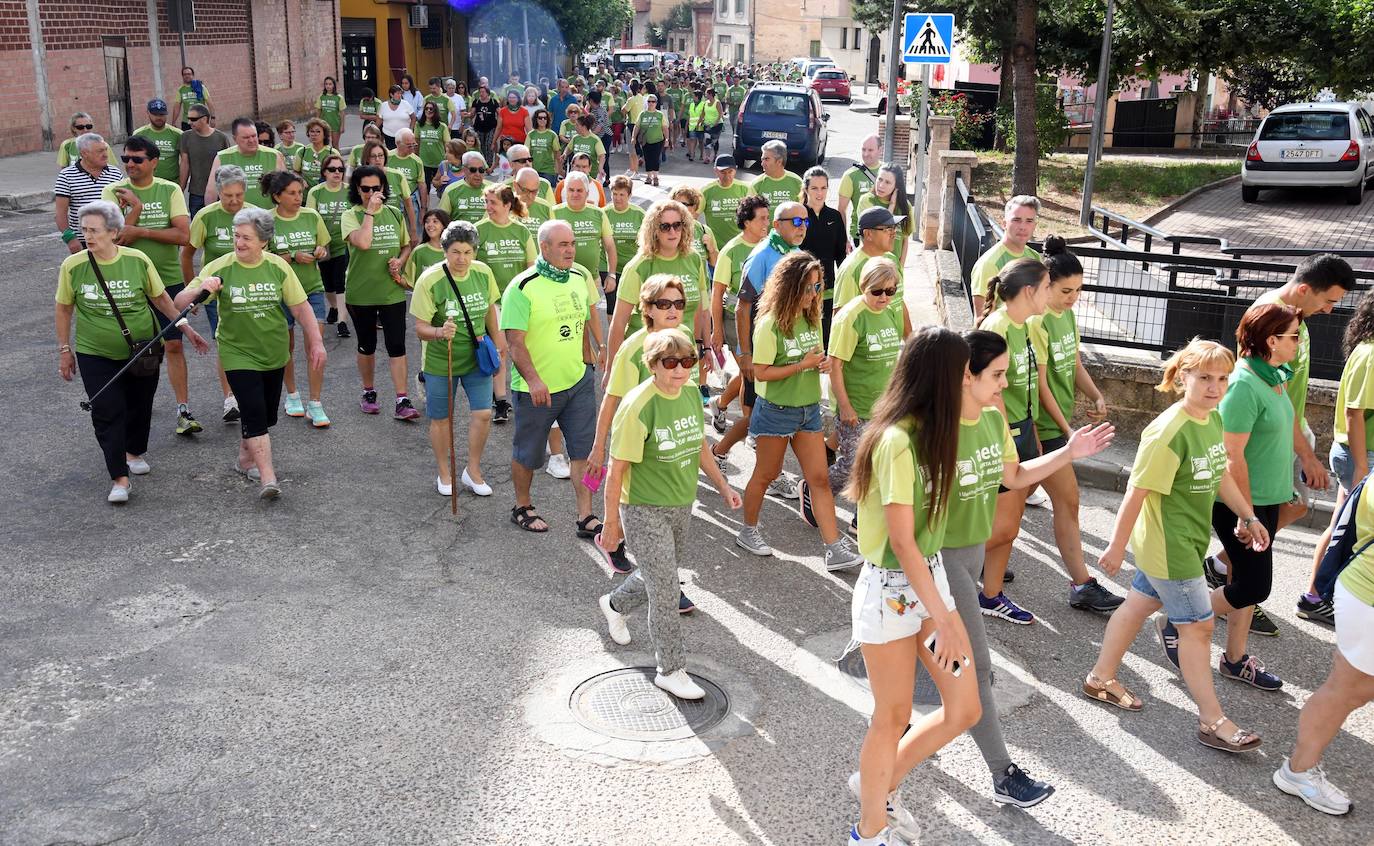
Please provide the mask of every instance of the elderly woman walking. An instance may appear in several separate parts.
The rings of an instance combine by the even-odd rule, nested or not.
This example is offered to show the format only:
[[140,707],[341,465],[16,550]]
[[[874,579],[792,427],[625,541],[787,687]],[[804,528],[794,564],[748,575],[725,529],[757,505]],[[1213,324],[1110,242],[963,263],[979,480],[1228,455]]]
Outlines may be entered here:
[[[114,505],[128,502],[131,485],[129,475],[145,475],[151,470],[146,458],[153,400],[159,381],[160,357],[149,355],[111,382],[130,357],[134,344],[151,339],[156,333],[152,307],[171,320],[178,312],[152,262],[142,252],[118,244],[125,217],[116,204],[97,200],[82,208],[77,224],[88,247],[68,257],[60,267],[55,307],[60,377],[69,382],[78,370],[91,404],[92,424],[113,484],[106,500]],[[208,343],[183,318],[177,325],[200,353],[208,351]],[[71,337],[72,317],[76,318],[75,348]]]
[[219,303],[220,319],[217,338],[221,363],[241,409],[241,437],[235,470],[261,484],[259,497],[270,501],[281,495],[273,463],[269,429],[276,423],[285,367],[290,360],[289,337],[284,305],[304,332],[310,369],[322,372],[326,358],[319,327],[305,292],[290,264],[268,250],[275,236],[273,214],[255,207],[245,207],[234,216],[234,251],[204,266],[176,300],[184,308],[204,289]]

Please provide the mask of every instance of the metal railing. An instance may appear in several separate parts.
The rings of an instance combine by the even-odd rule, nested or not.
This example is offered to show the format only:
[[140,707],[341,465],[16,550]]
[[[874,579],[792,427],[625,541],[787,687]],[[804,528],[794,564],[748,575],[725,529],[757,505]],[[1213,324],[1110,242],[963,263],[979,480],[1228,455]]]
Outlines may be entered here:
[[1001,238],[1001,230],[993,234],[991,222],[977,205],[973,196],[961,176],[956,174],[950,218],[952,247],[960,267],[962,285],[971,310],[972,300],[970,290],[972,268],[978,257]]

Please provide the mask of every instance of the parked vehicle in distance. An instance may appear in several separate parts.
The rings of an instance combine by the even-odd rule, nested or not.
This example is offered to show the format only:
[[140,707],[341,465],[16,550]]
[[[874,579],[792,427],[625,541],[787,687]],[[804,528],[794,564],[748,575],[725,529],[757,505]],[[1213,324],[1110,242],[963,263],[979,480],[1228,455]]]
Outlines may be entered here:
[[614,50],[612,54],[613,67],[616,73],[627,71],[638,73],[651,71],[659,64],[659,51],[651,48],[629,48]]
[[1259,127],[1242,164],[1242,197],[1244,202],[1257,202],[1262,188],[1329,187],[1342,189],[1347,203],[1355,206],[1362,202],[1365,188],[1374,180],[1374,116],[1361,104],[1341,102],[1310,102],[1281,106],[1269,113]]
[[741,106],[734,134],[735,140],[733,155],[738,165],[743,168],[747,160],[758,160],[764,143],[771,140],[783,141],[788,147],[788,166],[806,167],[824,162],[828,137],[827,122],[830,116],[824,109],[818,92],[811,87],[782,83],[760,83],[750,90]]
[[827,98],[836,99],[847,105],[852,102],[849,76],[844,71],[837,68],[824,68],[818,70],[812,81],[811,86],[823,100]]
[[823,68],[836,68],[838,67],[832,59],[825,57],[817,57],[809,60],[802,68],[805,79],[809,80],[814,78],[815,74]]

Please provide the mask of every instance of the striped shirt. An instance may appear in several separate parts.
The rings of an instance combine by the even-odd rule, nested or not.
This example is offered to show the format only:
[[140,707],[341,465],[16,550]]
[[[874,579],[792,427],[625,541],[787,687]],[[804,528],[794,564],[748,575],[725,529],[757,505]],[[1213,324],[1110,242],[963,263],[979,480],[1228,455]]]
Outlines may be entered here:
[[92,177],[77,161],[59,171],[54,188],[54,196],[64,196],[69,198],[67,225],[70,229],[80,232],[79,215],[80,209],[90,202],[100,199],[105,186],[123,179],[125,175],[116,168],[107,165],[99,177]]

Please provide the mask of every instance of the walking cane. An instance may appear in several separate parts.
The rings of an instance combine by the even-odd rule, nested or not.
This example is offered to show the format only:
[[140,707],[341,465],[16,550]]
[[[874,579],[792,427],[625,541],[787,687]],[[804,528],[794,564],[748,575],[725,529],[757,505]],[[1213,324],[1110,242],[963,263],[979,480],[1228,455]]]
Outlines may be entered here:
[[455,437],[453,421],[455,399],[455,393],[453,384],[452,349],[452,338],[449,338],[447,344],[448,392],[448,421],[449,443],[449,456],[451,483],[451,511],[453,515],[457,516],[457,490],[459,483],[456,472],[456,460]]
[[170,322],[125,363],[123,367],[92,395],[88,399],[79,402],[79,406],[83,411],[90,412],[94,401],[122,376],[141,356],[152,349],[153,343],[162,340],[167,333],[180,321],[186,318],[196,307],[210,297],[210,292],[202,290],[194,301],[184,309]]

